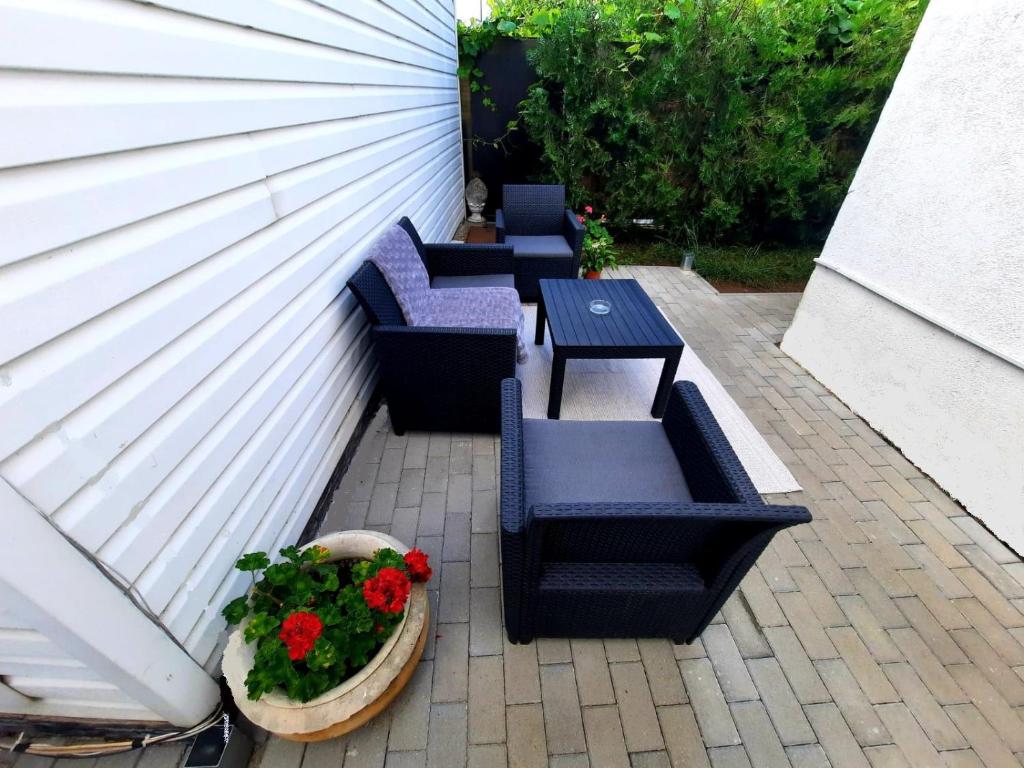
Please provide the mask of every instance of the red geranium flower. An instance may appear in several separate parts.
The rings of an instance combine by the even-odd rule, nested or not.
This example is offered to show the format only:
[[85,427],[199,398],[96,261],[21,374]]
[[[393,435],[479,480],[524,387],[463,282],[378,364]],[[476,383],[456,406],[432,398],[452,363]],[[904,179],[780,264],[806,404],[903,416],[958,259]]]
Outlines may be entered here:
[[375,577],[366,580],[363,585],[363,595],[368,606],[372,609],[388,613],[397,613],[402,611],[411,589],[411,583],[405,573],[393,567],[387,567],[381,569]]
[[408,574],[412,581],[417,582],[427,582],[431,577],[432,571],[428,563],[428,556],[418,548],[414,548],[404,555],[404,560]]
[[577,219],[580,224],[585,223],[585,217],[582,215],[577,215]]
[[301,660],[312,650],[315,643],[322,633],[323,629],[323,624],[320,618],[315,614],[303,611],[293,613],[285,619],[278,637],[286,644],[291,661]]
[[586,214],[593,214],[593,210],[592,206],[588,205],[584,207],[584,209]]

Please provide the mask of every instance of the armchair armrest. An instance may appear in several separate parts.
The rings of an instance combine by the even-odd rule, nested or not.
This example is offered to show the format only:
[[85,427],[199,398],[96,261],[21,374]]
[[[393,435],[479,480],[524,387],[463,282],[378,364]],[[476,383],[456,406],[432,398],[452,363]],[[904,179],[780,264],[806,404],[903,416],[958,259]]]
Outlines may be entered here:
[[496,243],[503,244],[505,241],[506,230],[505,221],[503,210],[500,208],[496,210],[495,217],[496,239]]
[[572,210],[567,208],[563,217],[562,226],[562,234],[566,241],[572,249],[574,256],[574,262],[576,273],[578,274],[580,264],[585,231],[584,225],[579,222],[575,214]]
[[515,378],[507,378],[501,384],[500,526],[502,582],[506,629],[512,643],[529,636],[529,630],[525,623],[525,610],[529,603],[530,586],[525,576],[535,571],[526,560],[528,549],[524,528],[524,449],[521,382]]
[[694,500],[704,502],[734,502],[762,504],[761,498],[696,385],[692,381],[675,382],[671,392],[663,420],[663,426],[683,471]]
[[811,515],[805,507],[792,505],[693,503],[618,503],[537,504],[526,512],[526,522],[533,560],[539,559],[546,526],[560,526],[560,537],[573,536],[569,531],[578,526],[579,534],[592,554],[604,549],[615,559],[625,551],[627,536],[629,549],[650,556],[650,561],[658,561],[680,549],[671,540],[682,537],[692,549],[693,560],[710,588],[717,588],[728,580],[744,562],[743,574],[754,561],[774,534],[781,529],[811,521]]
[[424,245],[427,258],[428,271],[431,276],[451,276],[497,274],[513,274],[513,246],[496,244],[438,243]]

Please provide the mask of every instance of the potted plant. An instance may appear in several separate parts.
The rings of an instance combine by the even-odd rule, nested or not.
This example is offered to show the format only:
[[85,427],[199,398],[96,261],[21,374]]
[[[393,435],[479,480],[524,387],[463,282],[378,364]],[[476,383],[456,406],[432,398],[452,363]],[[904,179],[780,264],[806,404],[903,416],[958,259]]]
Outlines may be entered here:
[[614,268],[617,264],[613,238],[606,228],[607,217],[603,215],[594,219],[592,206],[588,205],[584,207],[585,215],[577,215],[577,219],[585,228],[583,248],[581,258],[581,268],[586,279],[599,279],[604,268]]
[[338,736],[361,726],[390,703],[412,675],[426,642],[429,609],[424,585],[431,575],[428,559],[420,550],[407,548],[395,538],[370,531],[351,531],[324,535],[301,549],[293,546],[280,550],[283,559],[274,565],[264,552],[248,553],[235,566],[253,577],[250,592],[230,602],[222,612],[230,624],[238,624],[225,648],[223,670],[240,711],[256,724],[284,738],[299,741],[315,741]]

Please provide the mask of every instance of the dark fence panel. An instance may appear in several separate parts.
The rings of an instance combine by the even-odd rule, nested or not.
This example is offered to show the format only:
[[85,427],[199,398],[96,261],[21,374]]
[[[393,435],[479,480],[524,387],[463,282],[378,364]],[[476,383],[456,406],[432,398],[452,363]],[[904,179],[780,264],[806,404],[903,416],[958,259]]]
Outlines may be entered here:
[[[496,148],[488,144],[505,135],[508,122],[518,118],[518,104],[525,97],[530,86],[538,77],[526,57],[527,51],[534,45],[535,41],[512,38],[497,38],[489,50],[479,56],[477,66],[484,73],[480,83],[491,86],[489,91],[480,90],[471,95],[469,129],[466,139],[467,165],[470,172],[479,175],[489,190],[485,214],[491,218],[495,209],[501,205],[501,188],[503,184],[534,181],[541,168],[539,147],[527,140],[522,129],[512,132],[504,141],[502,146]],[[494,109],[483,104],[485,96],[493,100]]]

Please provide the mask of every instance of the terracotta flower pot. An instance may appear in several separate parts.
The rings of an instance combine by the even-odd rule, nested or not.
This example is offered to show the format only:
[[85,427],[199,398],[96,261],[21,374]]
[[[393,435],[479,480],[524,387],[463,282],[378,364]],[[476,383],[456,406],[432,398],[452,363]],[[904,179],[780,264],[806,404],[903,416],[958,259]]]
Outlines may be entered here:
[[601,278],[602,270],[587,270],[584,275],[585,279],[596,280]]
[[[303,742],[320,741],[336,737],[357,729],[386,708],[411,678],[423,652],[428,632],[429,606],[425,584],[413,583],[403,618],[392,634],[366,666],[339,686],[308,702],[293,701],[279,690],[264,694],[257,702],[248,699],[244,681],[254,661],[255,645],[244,643],[244,622],[231,634],[223,657],[222,668],[238,708],[255,724],[284,739]],[[359,530],[326,534],[306,546],[320,545],[330,551],[329,561],[357,558],[370,559],[378,549],[389,547],[404,555],[410,549],[393,537],[371,531]]]

